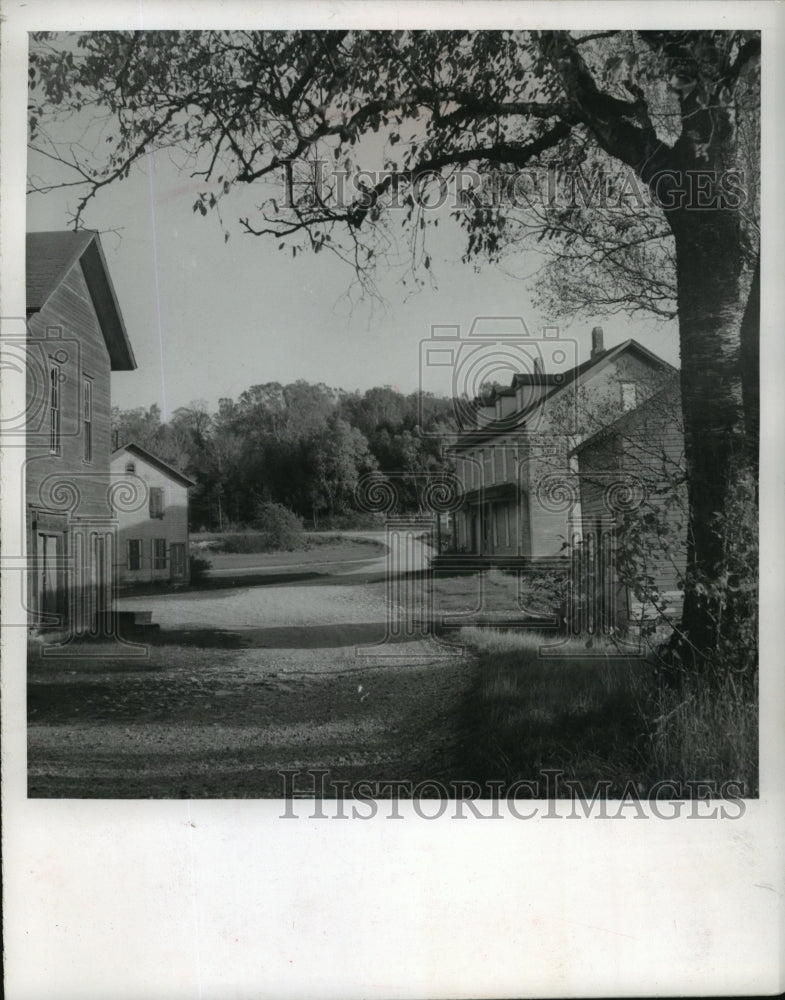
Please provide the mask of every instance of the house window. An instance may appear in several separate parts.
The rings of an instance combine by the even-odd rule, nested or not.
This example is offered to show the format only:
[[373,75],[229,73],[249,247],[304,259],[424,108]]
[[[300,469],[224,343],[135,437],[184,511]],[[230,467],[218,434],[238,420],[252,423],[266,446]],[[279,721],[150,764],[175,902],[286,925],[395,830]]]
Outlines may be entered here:
[[627,411],[635,408],[637,404],[637,385],[633,382],[621,382],[621,396],[622,410]]
[[125,466],[125,472],[128,474],[134,474],[136,471],[136,467],[134,462],[128,462]]
[[153,568],[157,570],[162,570],[166,568],[166,539],[157,538],[153,540]]
[[483,465],[485,484],[487,486],[493,483],[492,448],[485,448],[483,453],[484,457],[483,460]]
[[516,457],[514,446],[508,446],[507,451],[507,477],[508,481],[515,482],[517,478]]
[[503,445],[494,448],[494,474],[496,482],[503,482],[505,478],[504,468],[505,456],[505,448]]
[[51,363],[50,370],[49,403],[50,454],[60,455],[61,447],[61,383],[62,377],[60,364]]
[[142,542],[138,539],[128,540],[128,563],[127,568],[131,571],[141,570],[141,554]]
[[162,519],[164,515],[164,510],[163,489],[160,487],[151,487],[149,491],[149,512],[150,518]]
[[92,381],[89,377],[85,376],[83,380],[83,435],[84,449],[83,453],[84,461],[92,464],[93,456],[92,415]]

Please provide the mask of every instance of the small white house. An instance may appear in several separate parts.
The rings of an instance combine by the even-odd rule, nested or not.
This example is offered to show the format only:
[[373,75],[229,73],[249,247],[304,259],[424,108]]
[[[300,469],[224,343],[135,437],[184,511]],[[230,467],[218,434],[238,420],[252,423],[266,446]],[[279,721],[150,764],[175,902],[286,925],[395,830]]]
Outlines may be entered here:
[[154,455],[137,445],[130,443],[115,450],[111,458],[114,509],[119,523],[117,554],[115,561],[117,581],[120,588],[146,583],[157,582],[183,585],[189,582],[188,491],[193,481]]

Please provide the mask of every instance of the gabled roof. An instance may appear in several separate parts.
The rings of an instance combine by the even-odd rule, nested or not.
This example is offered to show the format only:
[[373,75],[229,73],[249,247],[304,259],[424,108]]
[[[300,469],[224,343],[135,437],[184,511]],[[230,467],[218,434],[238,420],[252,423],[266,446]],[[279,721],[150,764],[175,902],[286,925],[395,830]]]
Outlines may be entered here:
[[74,266],[80,262],[106,344],[110,359],[112,370],[126,371],[136,369],[136,363],[97,232],[81,230],[76,232],[62,231],[27,233],[26,254],[27,315],[41,311]]
[[678,382],[674,376],[664,387],[638,405],[622,413],[615,419],[586,437],[581,441],[569,452],[570,456],[578,454],[585,449],[614,434],[623,432],[629,424],[633,424],[658,407],[662,407],[661,412],[671,414],[677,412],[674,408],[680,408],[680,391]]
[[542,405],[543,401],[555,395],[563,389],[582,380],[589,373],[596,374],[622,354],[629,352],[638,355],[641,359],[666,372],[674,373],[678,370],[632,338],[631,338],[614,347],[597,353],[570,371],[566,372],[563,378],[557,378],[552,388],[523,411],[522,416]]
[[556,373],[551,373],[535,372],[533,373],[518,373],[513,376],[511,387],[513,391],[520,385],[551,385],[560,384],[562,380]]
[[134,443],[128,443],[112,451],[112,458],[124,451],[141,459],[184,486],[189,487],[194,486],[195,482],[176,469],[156,456]]
[[[521,428],[527,414],[539,409],[547,399],[551,398],[569,386],[583,381],[586,376],[597,373],[621,355],[628,352],[638,355],[644,361],[668,374],[675,374],[678,370],[635,340],[631,338],[612,348],[596,353],[588,359],[562,375],[549,373],[530,375],[513,375],[512,386],[523,384],[544,386],[544,391],[538,394],[538,398],[527,407],[515,414],[516,422]],[[481,428],[464,432],[456,444],[476,442],[480,439],[510,430],[509,416],[498,421],[490,421]]]

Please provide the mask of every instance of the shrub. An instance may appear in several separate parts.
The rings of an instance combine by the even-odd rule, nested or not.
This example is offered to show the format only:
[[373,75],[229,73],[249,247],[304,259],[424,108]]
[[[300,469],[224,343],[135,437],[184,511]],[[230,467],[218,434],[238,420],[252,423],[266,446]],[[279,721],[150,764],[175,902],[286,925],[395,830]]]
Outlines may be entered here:
[[266,535],[270,550],[279,550],[292,551],[305,546],[305,541],[302,522],[298,516],[281,504],[264,501],[257,505],[253,527]]
[[271,551],[272,547],[269,543],[267,534],[263,532],[238,532],[240,533],[227,534],[216,540],[215,547],[216,552],[233,554],[242,553],[265,553]]
[[211,562],[203,557],[191,555],[189,560],[190,566],[190,582],[193,584],[203,582],[211,566]]

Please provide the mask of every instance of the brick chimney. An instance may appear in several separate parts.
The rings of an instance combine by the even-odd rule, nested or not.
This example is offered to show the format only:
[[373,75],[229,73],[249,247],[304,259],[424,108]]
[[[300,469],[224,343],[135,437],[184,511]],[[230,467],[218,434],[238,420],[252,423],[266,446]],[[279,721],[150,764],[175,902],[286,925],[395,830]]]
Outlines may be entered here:
[[595,358],[599,355],[603,353],[604,349],[603,334],[603,328],[600,326],[595,326],[591,331],[592,340],[591,359]]

